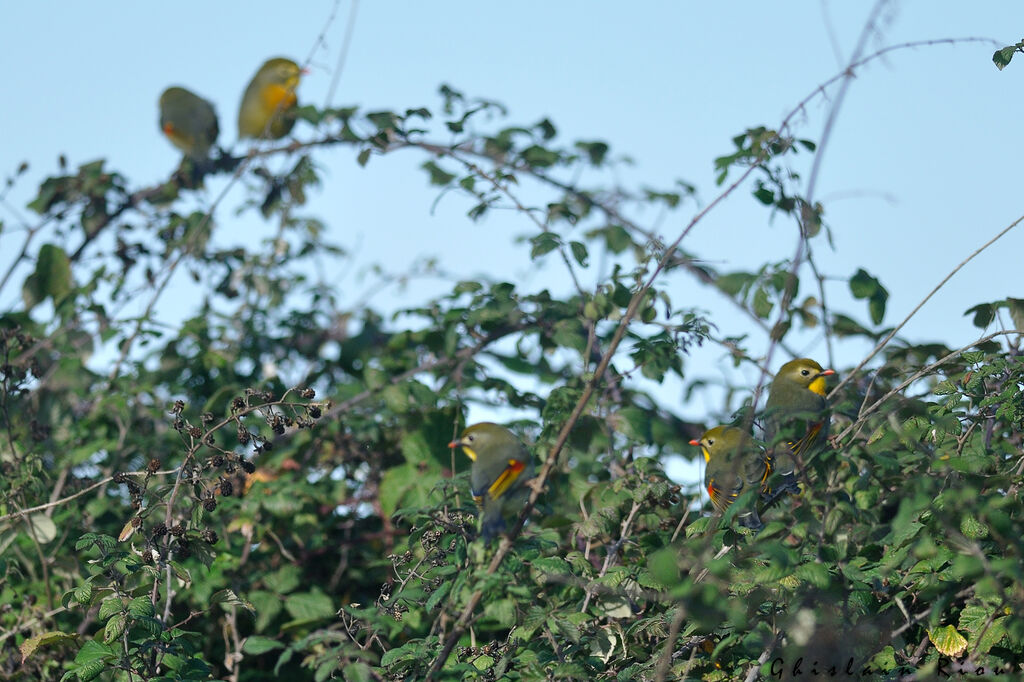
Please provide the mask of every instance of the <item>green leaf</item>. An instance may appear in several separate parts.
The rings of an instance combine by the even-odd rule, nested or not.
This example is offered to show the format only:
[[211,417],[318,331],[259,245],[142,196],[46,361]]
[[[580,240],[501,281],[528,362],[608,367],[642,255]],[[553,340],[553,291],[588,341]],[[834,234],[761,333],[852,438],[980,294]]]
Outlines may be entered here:
[[972,651],[977,648],[978,652],[983,654],[988,652],[994,645],[1000,642],[1007,633],[1006,626],[1007,616],[995,617],[992,606],[985,606],[971,605],[964,607],[960,614],[958,629],[966,634]]
[[229,589],[222,589],[210,596],[210,604],[220,604],[223,606],[239,606],[245,609],[255,616],[256,611],[253,605],[247,601],[238,597],[234,591]]
[[97,617],[100,622],[105,622],[111,617],[123,611],[124,606],[120,597],[112,596],[105,599],[101,602]]
[[741,291],[745,289],[756,279],[755,275],[745,272],[735,272],[722,275],[715,280],[715,284],[724,292],[732,296],[738,295]]
[[429,173],[430,183],[434,185],[447,186],[456,176],[444,170],[432,161],[427,161],[420,166]]
[[308,621],[332,618],[335,614],[336,610],[331,601],[330,597],[317,588],[309,592],[291,594],[285,600],[285,608],[294,620],[301,621]]
[[588,252],[587,248],[583,243],[576,241],[571,241],[570,246],[573,256],[579,265],[587,268],[588,262]]
[[1001,48],[993,53],[992,60],[999,71],[1003,70],[1011,61],[1018,48],[1016,45],[1012,45]]
[[360,662],[347,664],[343,669],[342,674],[343,679],[347,682],[370,682],[375,679],[372,670],[367,664]]
[[152,617],[154,614],[154,607],[149,598],[140,596],[132,599],[128,605],[128,611],[131,616],[137,618]]
[[1007,306],[1015,329],[1020,330],[1024,330],[1024,299],[1019,299],[1008,297],[1006,300]]
[[434,460],[422,462],[409,462],[387,469],[382,476],[379,491],[379,499],[383,513],[390,517],[401,507],[422,507],[426,505],[433,487],[440,478],[440,473]]
[[880,285],[877,279],[873,277],[863,269],[858,269],[856,273],[850,278],[849,285],[852,294],[855,298],[862,299],[871,297]]
[[961,517],[960,526],[960,530],[963,535],[969,539],[979,539],[987,537],[989,533],[987,526],[979,521],[974,515],[968,512]]
[[977,305],[965,311],[964,315],[969,315],[973,313],[974,316],[972,322],[974,326],[984,329],[995,319],[995,307],[991,304],[986,303]]
[[649,556],[648,561],[648,566],[652,574],[660,584],[666,587],[673,587],[678,584],[680,576],[678,564],[678,554],[677,550],[671,547],[666,547],[658,550]]
[[245,641],[242,648],[243,652],[252,655],[259,655],[277,649],[285,648],[285,645],[269,637],[254,635],[250,635]]
[[399,647],[388,650],[382,656],[380,661],[381,667],[387,667],[397,662],[410,659],[419,658],[423,656],[423,644],[418,640],[413,640]]
[[559,557],[542,557],[532,560],[530,563],[531,567],[537,572],[542,579],[545,574],[563,575],[572,573],[571,565],[566,560]]
[[487,601],[484,608],[484,617],[489,618],[493,620],[502,627],[512,627],[515,623],[515,618],[516,602],[511,599],[500,599]]
[[874,325],[880,325],[884,318],[888,296],[888,292],[883,289],[884,295],[873,296],[869,301],[869,314]]
[[561,242],[556,234],[549,232],[543,232],[530,239],[532,246],[530,255],[531,259],[535,259],[559,247]]
[[22,295],[26,308],[30,309],[47,298],[51,298],[56,305],[72,290],[72,278],[70,260],[63,249],[53,244],[43,244],[39,251],[34,272],[27,278],[23,286]]
[[755,314],[761,319],[766,319],[770,316],[773,305],[765,288],[759,286],[755,292],[753,300],[753,309]]
[[819,563],[809,563],[798,566],[794,574],[799,578],[819,588],[825,588],[830,584],[831,580],[828,568],[825,564]]
[[86,582],[74,589],[73,594],[75,601],[81,605],[85,606],[91,603],[93,592],[93,586],[91,582]]
[[103,642],[109,643],[118,639],[124,632],[127,626],[127,617],[124,613],[113,616],[109,619],[104,629]]

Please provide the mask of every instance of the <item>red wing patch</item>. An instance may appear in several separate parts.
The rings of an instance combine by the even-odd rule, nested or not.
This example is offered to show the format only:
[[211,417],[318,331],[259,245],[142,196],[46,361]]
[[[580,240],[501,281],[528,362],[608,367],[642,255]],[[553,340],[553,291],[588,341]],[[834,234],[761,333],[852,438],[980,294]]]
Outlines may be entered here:
[[713,479],[707,486],[707,490],[714,507],[720,512],[724,512],[733,502],[739,496],[736,492],[725,494],[715,486]]
[[508,465],[505,469],[491,485],[488,489],[488,493],[492,499],[497,499],[509,489],[525,468],[525,463],[519,460],[510,459]]
[[807,433],[800,439],[796,441],[787,443],[791,450],[795,455],[799,456],[808,451],[810,447],[816,440],[823,427],[824,422],[818,422],[809,425]]

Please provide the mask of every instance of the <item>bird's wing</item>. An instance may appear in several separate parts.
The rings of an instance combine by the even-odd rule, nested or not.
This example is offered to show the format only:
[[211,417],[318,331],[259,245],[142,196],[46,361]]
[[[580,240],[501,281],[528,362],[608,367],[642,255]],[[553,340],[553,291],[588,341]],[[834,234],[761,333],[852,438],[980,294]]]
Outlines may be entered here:
[[728,491],[725,490],[723,486],[717,484],[713,477],[707,484],[707,490],[710,498],[714,506],[718,511],[723,512],[735,501],[742,489],[742,484]]
[[505,468],[489,486],[484,490],[476,490],[472,491],[474,499],[478,504],[482,503],[485,494],[492,499],[496,500],[509,489],[525,469],[526,465],[524,461],[513,459],[509,459],[508,464]]
[[796,441],[790,441],[787,443],[794,455],[799,456],[810,450],[811,446],[815,443],[824,425],[824,421],[808,422],[808,428],[804,435]]

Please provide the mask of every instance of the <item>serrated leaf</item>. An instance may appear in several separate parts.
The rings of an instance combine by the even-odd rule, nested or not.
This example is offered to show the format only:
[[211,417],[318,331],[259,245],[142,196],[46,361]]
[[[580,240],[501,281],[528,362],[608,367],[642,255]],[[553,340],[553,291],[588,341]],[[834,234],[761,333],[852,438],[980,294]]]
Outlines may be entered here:
[[819,563],[809,563],[798,566],[794,573],[800,579],[806,581],[819,588],[827,587],[831,581],[828,569],[826,565]]
[[104,629],[103,642],[109,643],[118,639],[124,632],[127,626],[127,616],[124,614],[118,614],[109,619]]
[[987,537],[989,533],[987,526],[979,521],[974,515],[968,512],[961,517],[960,524],[960,530],[963,535],[969,539],[979,539]]
[[136,597],[131,600],[128,605],[128,611],[130,615],[136,618],[141,618],[152,617],[154,614],[154,606],[148,597]]
[[935,628],[928,631],[928,635],[929,639],[939,652],[950,657],[957,657],[966,649],[968,642],[951,624],[944,627]]
[[106,622],[110,617],[123,611],[123,604],[120,597],[112,596],[105,599],[101,602],[97,617],[100,622]]
[[73,594],[75,601],[81,605],[88,605],[90,604],[93,592],[93,586],[91,582],[87,582],[74,589]]

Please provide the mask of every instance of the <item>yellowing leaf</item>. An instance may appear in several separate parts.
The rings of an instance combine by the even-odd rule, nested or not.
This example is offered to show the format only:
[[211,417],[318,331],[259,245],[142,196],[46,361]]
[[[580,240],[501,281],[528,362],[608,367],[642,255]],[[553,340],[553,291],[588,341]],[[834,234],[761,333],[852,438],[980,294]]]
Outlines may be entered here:
[[968,642],[951,624],[947,626],[933,629],[928,632],[929,639],[941,653],[947,656],[954,657],[958,656],[966,649]]
[[74,633],[66,633],[58,631],[49,631],[27,639],[21,644],[19,648],[22,655],[22,664],[40,647],[65,641],[72,640],[77,640],[79,636]]

